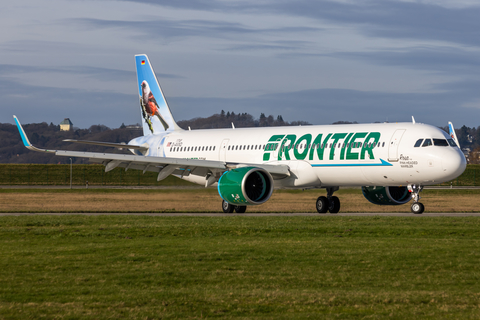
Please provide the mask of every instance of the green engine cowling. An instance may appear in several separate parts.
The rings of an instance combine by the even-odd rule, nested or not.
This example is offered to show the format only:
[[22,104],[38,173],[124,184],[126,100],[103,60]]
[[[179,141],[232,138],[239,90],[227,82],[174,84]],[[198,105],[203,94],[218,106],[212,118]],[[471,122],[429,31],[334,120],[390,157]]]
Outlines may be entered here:
[[406,187],[379,187],[363,186],[362,189],[363,194],[366,199],[372,203],[378,205],[401,205],[406,203],[412,199],[410,193]]
[[240,167],[242,168],[233,169],[224,173],[218,181],[218,191],[222,199],[233,205],[257,205],[262,204],[269,199],[273,191],[273,180],[270,174],[264,169],[253,167]]

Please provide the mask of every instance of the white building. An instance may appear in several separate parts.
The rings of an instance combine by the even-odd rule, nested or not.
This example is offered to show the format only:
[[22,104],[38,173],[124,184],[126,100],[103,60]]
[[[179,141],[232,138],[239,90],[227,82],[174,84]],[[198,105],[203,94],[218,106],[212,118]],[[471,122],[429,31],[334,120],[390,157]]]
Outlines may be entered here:
[[60,130],[63,131],[68,131],[72,130],[73,126],[73,124],[70,120],[69,118],[65,118],[60,124]]

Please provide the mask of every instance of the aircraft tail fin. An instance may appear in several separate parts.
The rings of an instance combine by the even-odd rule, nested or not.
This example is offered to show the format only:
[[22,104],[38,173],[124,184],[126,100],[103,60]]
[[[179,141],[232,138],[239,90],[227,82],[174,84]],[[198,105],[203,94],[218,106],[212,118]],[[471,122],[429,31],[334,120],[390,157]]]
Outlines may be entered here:
[[182,130],[176,123],[173,117],[164,95],[156,77],[147,55],[141,54],[135,56],[137,79],[140,101],[140,105],[142,117],[143,131],[144,135],[154,134],[177,130]]
[[458,139],[453,125],[452,122],[448,122],[449,134],[454,141],[455,141],[459,148],[460,148],[459,140]]

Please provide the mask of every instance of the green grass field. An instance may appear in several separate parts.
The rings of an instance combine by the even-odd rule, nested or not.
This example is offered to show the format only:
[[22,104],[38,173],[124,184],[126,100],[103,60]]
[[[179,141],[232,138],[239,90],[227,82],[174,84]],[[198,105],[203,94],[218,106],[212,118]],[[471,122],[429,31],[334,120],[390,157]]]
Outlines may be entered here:
[[308,318],[337,319],[480,319],[480,219],[475,217],[461,218],[414,216],[408,218],[319,216],[315,217],[161,217],[137,216],[37,216],[0,216],[0,319],[189,319],[204,318],[275,319]]

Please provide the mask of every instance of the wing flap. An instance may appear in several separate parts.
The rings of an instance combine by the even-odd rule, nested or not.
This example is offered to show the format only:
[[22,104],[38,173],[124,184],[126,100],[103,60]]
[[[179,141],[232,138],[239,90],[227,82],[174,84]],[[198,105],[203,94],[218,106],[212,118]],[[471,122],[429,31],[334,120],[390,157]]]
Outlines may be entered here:
[[94,145],[110,147],[118,148],[123,149],[134,149],[139,150],[142,152],[147,152],[149,148],[146,146],[129,145],[125,143],[117,143],[101,142],[97,141],[79,140],[69,139],[65,139],[62,141],[68,142],[72,142],[76,143]]
[[58,150],[54,153],[59,156],[75,157],[90,158],[88,159],[118,161],[129,163],[130,162],[145,164],[168,165],[166,164],[176,165],[179,167],[193,166],[194,167],[205,167],[219,169],[226,169],[225,162],[220,161],[189,159],[159,157],[143,156],[123,154],[101,153],[84,152],[74,151]]

